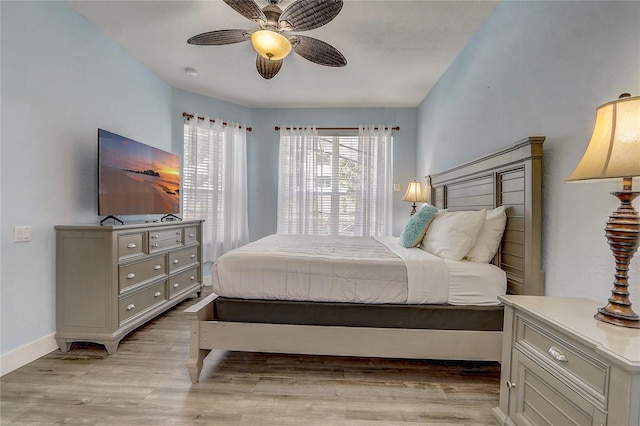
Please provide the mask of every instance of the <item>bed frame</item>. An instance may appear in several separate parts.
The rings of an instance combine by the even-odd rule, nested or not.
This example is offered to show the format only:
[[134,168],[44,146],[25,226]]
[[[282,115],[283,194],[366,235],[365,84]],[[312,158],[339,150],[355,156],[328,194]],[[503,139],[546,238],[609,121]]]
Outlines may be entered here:
[[[216,294],[212,294],[185,311],[190,322],[190,356],[187,367],[192,382],[197,383],[206,356],[214,349],[259,352],[398,358],[501,361],[502,331],[381,328],[233,322],[217,320],[215,305]],[[499,151],[426,178],[431,190],[431,205],[452,210],[471,210],[505,205],[508,219],[503,241],[494,263],[507,272],[508,294],[544,295],[544,277],[541,268],[541,166],[544,137],[530,137]]]

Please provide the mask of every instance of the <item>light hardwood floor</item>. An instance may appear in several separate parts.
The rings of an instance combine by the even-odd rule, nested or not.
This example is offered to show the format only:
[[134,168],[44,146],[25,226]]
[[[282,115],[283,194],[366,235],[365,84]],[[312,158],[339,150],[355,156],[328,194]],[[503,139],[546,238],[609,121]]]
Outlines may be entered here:
[[199,384],[191,384],[184,364],[187,358],[189,333],[183,310],[197,300],[188,300],[128,335],[121,343],[116,354],[109,356],[102,346],[75,343],[69,353],[54,352],[0,378],[0,418],[2,424],[179,425],[199,424],[214,425],[420,425],[452,424],[484,425],[495,424],[490,411],[499,401],[498,385],[500,366],[496,363],[423,361],[247,353],[215,351],[206,359]]

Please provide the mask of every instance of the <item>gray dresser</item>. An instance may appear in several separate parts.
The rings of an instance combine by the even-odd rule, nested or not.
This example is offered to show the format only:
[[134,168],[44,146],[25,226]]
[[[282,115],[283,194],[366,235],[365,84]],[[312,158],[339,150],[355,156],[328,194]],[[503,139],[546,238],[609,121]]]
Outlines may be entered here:
[[57,327],[56,340],[62,352],[67,352],[75,341],[95,342],[104,345],[108,353],[115,353],[121,339],[129,332],[185,299],[200,294],[202,279],[201,256],[202,220],[131,224],[115,226],[56,226],[56,273]]
[[595,320],[593,316],[600,304],[586,299],[536,296],[509,296],[499,297],[505,305],[505,310],[500,395],[500,406],[494,409],[494,416],[499,424],[516,425],[585,425],[640,426],[640,330],[615,326]]

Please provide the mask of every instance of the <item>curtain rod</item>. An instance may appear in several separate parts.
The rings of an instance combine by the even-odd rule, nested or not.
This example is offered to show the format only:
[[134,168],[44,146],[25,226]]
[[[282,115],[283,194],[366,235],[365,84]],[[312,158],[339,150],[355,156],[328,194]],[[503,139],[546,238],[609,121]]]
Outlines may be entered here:
[[[194,115],[186,112],[183,112],[182,116],[188,119],[190,119],[194,118]],[[247,132],[251,132],[252,130],[252,128],[250,127],[246,127]],[[206,118],[204,117],[199,117],[201,116],[197,117],[199,120],[203,120]],[[210,122],[215,123],[215,121],[214,119],[210,119]],[[226,126],[228,124],[225,122],[222,124]],[[239,127],[242,128],[242,126]]]
[[[316,130],[359,130],[359,128],[355,127],[316,127]],[[395,131],[399,131],[401,127],[397,126],[395,127],[391,127],[391,130]],[[282,128],[279,126],[275,126],[274,129],[276,131],[280,131]],[[290,127],[285,127],[284,129],[288,130],[292,129]],[[376,131],[379,127],[375,127]]]

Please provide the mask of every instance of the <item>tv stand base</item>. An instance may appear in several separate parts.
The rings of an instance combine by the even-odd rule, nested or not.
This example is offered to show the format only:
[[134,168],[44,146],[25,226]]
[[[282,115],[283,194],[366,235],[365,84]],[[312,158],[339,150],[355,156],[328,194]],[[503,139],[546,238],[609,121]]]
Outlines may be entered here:
[[124,225],[124,222],[116,217],[112,215],[108,215],[110,216],[107,216],[103,219],[100,221],[100,225],[103,225],[105,221],[111,219],[115,222],[119,222],[120,224]]
[[183,220],[179,217],[173,214],[167,214],[160,219],[161,222],[172,221],[180,221]]

